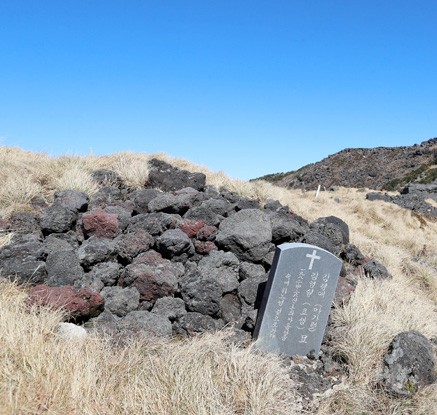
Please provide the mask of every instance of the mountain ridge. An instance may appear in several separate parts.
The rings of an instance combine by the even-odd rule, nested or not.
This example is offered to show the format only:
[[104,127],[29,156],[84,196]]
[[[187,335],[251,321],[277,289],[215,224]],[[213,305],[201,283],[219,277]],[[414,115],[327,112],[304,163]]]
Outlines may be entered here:
[[326,188],[337,186],[360,188],[364,187],[376,190],[399,190],[408,183],[421,183],[425,184],[434,182],[437,178],[437,138],[432,138],[421,143],[410,146],[363,148],[346,148],[315,163],[309,164],[295,171],[269,174],[252,180],[264,180],[285,188],[301,188],[306,190],[315,189],[320,185]]

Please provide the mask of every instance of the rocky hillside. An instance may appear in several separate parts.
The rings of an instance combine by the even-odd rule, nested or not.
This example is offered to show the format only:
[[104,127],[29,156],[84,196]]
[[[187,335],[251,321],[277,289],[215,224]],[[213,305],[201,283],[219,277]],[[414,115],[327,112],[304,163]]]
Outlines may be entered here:
[[[79,413],[102,413],[101,406],[120,389],[121,368],[133,361],[141,361],[139,377],[129,371],[127,387],[120,392],[136,409],[128,412],[122,400],[120,411],[109,409],[103,413],[175,413],[171,410],[149,410],[148,405],[159,397],[170,395],[168,407],[184,408],[180,402],[192,402],[199,394],[202,398],[194,410],[181,410],[177,413],[218,413],[237,414],[257,397],[264,405],[250,413],[261,415],[309,413],[347,415],[354,413],[394,413],[393,408],[401,408],[397,413],[433,413],[436,387],[435,354],[436,323],[435,314],[435,223],[404,214],[401,220],[389,221],[399,212],[386,207],[370,207],[367,199],[353,205],[353,214],[345,221],[331,213],[346,214],[348,204],[339,197],[345,189],[339,189],[329,208],[331,193],[325,192],[325,203],[311,203],[312,208],[327,209],[324,214],[305,219],[296,208],[299,202],[293,195],[291,203],[270,199],[262,201],[207,183],[205,174],[177,168],[161,160],[151,159],[148,163],[147,179],[140,188],[131,188],[115,170],[96,169],[89,176],[99,190],[89,195],[75,189],[56,190],[53,200],[32,199],[32,208],[16,210],[0,219],[0,232],[12,235],[10,243],[0,248],[0,342],[3,350],[0,369],[0,389],[7,385],[7,393],[0,394],[0,414],[25,413],[15,409],[18,384],[26,397],[35,391],[35,375],[49,379],[45,390],[37,389],[35,394],[50,397],[49,409],[59,402],[52,389],[70,391],[75,388],[82,403],[85,390],[90,392],[90,402],[100,405],[95,411],[83,410]],[[233,368],[218,375],[204,364],[205,355],[217,356],[223,352],[195,351],[196,365],[187,365],[187,347],[174,358],[162,357],[172,365],[168,376],[161,365],[151,366],[157,360],[154,338],[167,339],[173,349],[201,333],[208,335],[226,326],[232,335],[229,339],[244,348],[251,343],[259,306],[276,247],[283,242],[303,242],[321,247],[341,258],[343,265],[320,354],[281,359],[281,367],[293,386],[285,387],[266,386],[275,405],[268,411],[256,380],[266,384],[266,363],[261,376],[246,369],[256,392],[242,403],[217,389],[226,380],[234,385],[238,397],[245,388],[235,373],[235,354],[228,356]],[[82,347],[68,347],[91,358],[96,353],[87,340],[88,333],[109,335],[121,356],[120,347],[129,347],[131,338],[144,337],[155,350],[136,357],[131,349],[126,349],[127,361],[114,368],[111,358],[103,358],[93,365],[84,364],[92,385],[78,381],[88,377],[75,370],[65,370],[60,382],[52,381],[49,362],[56,362],[55,373],[65,366],[44,342],[35,347],[35,321],[22,329],[32,336],[32,342],[16,338],[16,327],[5,329],[21,318],[7,316],[1,294],[9,289],[9,279],[24,286],[27,293],[26,310],[47,306],[65,311],[64,322],[53,332],[61,337],[72,329],[81,331],[84,341]],[[206,378],[213,380],[214,395],[226,401],[219,409],[203,410],[212,397],[200,391]],[[353,238],[369,241],[364,254],[351,242],[348,223],[360,222],[365,223]],[[38,357],[48,350],[46,363],[32,360],[27,353],[29,342],[34,346]],[[164,384],[156,383],[143,367],[146,354],[147,364]],[[73,413],[68,409],[75,406],[67,401],[61,409],[55,408],[51,413]],[[25,406],[39,413],[41,406],[35,397]],[[110,362],[110,369],[97,378],[102,362]],[[79,362],[84,358],[66,355],[65,362]],[[375,256],[375,252],[391,265],[389,271]],[[143,391],[149,386],[153,392],[152,398],[144,398]],[[109,389],[107,381],[116,373],[115,385]],[[145,379],[140,388],[134,389],[140,375]],[[188,379],[189,387],[180,386],[181,378]],[[184,370],[175,369],[175,362],[183,362]],[[53,329],[41,332],[49,340]],[[256,353],[252,361],[259,362],[263,355]],[[214,360],[214,371],[224,365]],[[413,241],[405,229],[415,231]],[[284,409],[277,409],[283,395]],[[406,246],[415,258],[407,258]],[[302,200],[309,196],[296,191]],[[293,192],[271,186],[277,191]],[[395,239],[406,234],[407,239]]]
[[433,138],[412,146],[345,149],[318,162],[305,166],[298,170],[285,173],[275,173],[254,180],[265,180],[287,188],[302,188],[307,190],[316,189],[318,185],[327,188],[334,186],[339,186],[359,188],[364,187],[377,190],[399,190],[407,184],[413,182],[427,184],[434,182],[437,178],[437,138]]

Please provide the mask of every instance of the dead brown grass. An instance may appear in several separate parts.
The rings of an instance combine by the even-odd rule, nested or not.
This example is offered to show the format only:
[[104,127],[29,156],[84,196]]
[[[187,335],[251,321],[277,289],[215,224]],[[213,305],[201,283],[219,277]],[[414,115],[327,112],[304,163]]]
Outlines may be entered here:
[[24,290],[8,282],[1,282],[0,290],[0,414],[128,414],[209,414],[295,414],[295,398],[291,381],[276,356],[255,354],[251,348],[241,349],[226,342],[227,332],[206,335],[185,341],[171,342],[158,339],[136,340],[117,347],[104,337],[91,336],[83,343],[66,341],[56,334],[56,327],[62,320],[62,314],[43,308],[26,306]]

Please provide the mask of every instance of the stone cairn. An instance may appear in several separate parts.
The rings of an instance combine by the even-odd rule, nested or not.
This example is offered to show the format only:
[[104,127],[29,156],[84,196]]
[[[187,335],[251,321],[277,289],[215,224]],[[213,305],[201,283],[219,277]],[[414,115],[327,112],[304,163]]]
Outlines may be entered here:
[[251,338],[262,293],[277,245],[286,242],[303,242],[319,246],[343,259],[343,267],[335,298],[337,305],[346,302],[354,289],[355,275],[364,274],[371,278],[391,278],[383,265],[362,255],[357,247],[349,243],[349,230],[347,224],[337,217],[324,217],[310,223],[277,201],[267,200],[261,208],[258,200],[248,199],[227,190],[205,185],[205,175],[178,169],[160,160],[154,159],[149,162],[149,180],[141,190],[130,190],[114,170],[95,170],[93,177],[99,185],[99,191],[91,198],[82,192],[71,190],[56,191],[51,206],[35,198],[33,212],[16,212],[6,220],[0,218],[0,230],[15,233],[12,243],[0,249],[0,276],[29,285],[29,302],[65,309],[67,313],[66,321],[82,325],[89,330],[103,330],[121,338],[131,334],[184,337],[229,326],[234,332],[232,340],[241,343]]

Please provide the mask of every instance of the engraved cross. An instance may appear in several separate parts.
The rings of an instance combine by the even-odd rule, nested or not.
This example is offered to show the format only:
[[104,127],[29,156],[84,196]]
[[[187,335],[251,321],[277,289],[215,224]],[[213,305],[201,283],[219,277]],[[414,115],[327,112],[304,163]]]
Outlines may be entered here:
[[316,255],[317,250],[313,250],[313,253],[311,254],[306,254],[306,257],[311,258],[311,261],[308,269],[312,271],[314,260],[320,260],[321,258],[321,257]]

